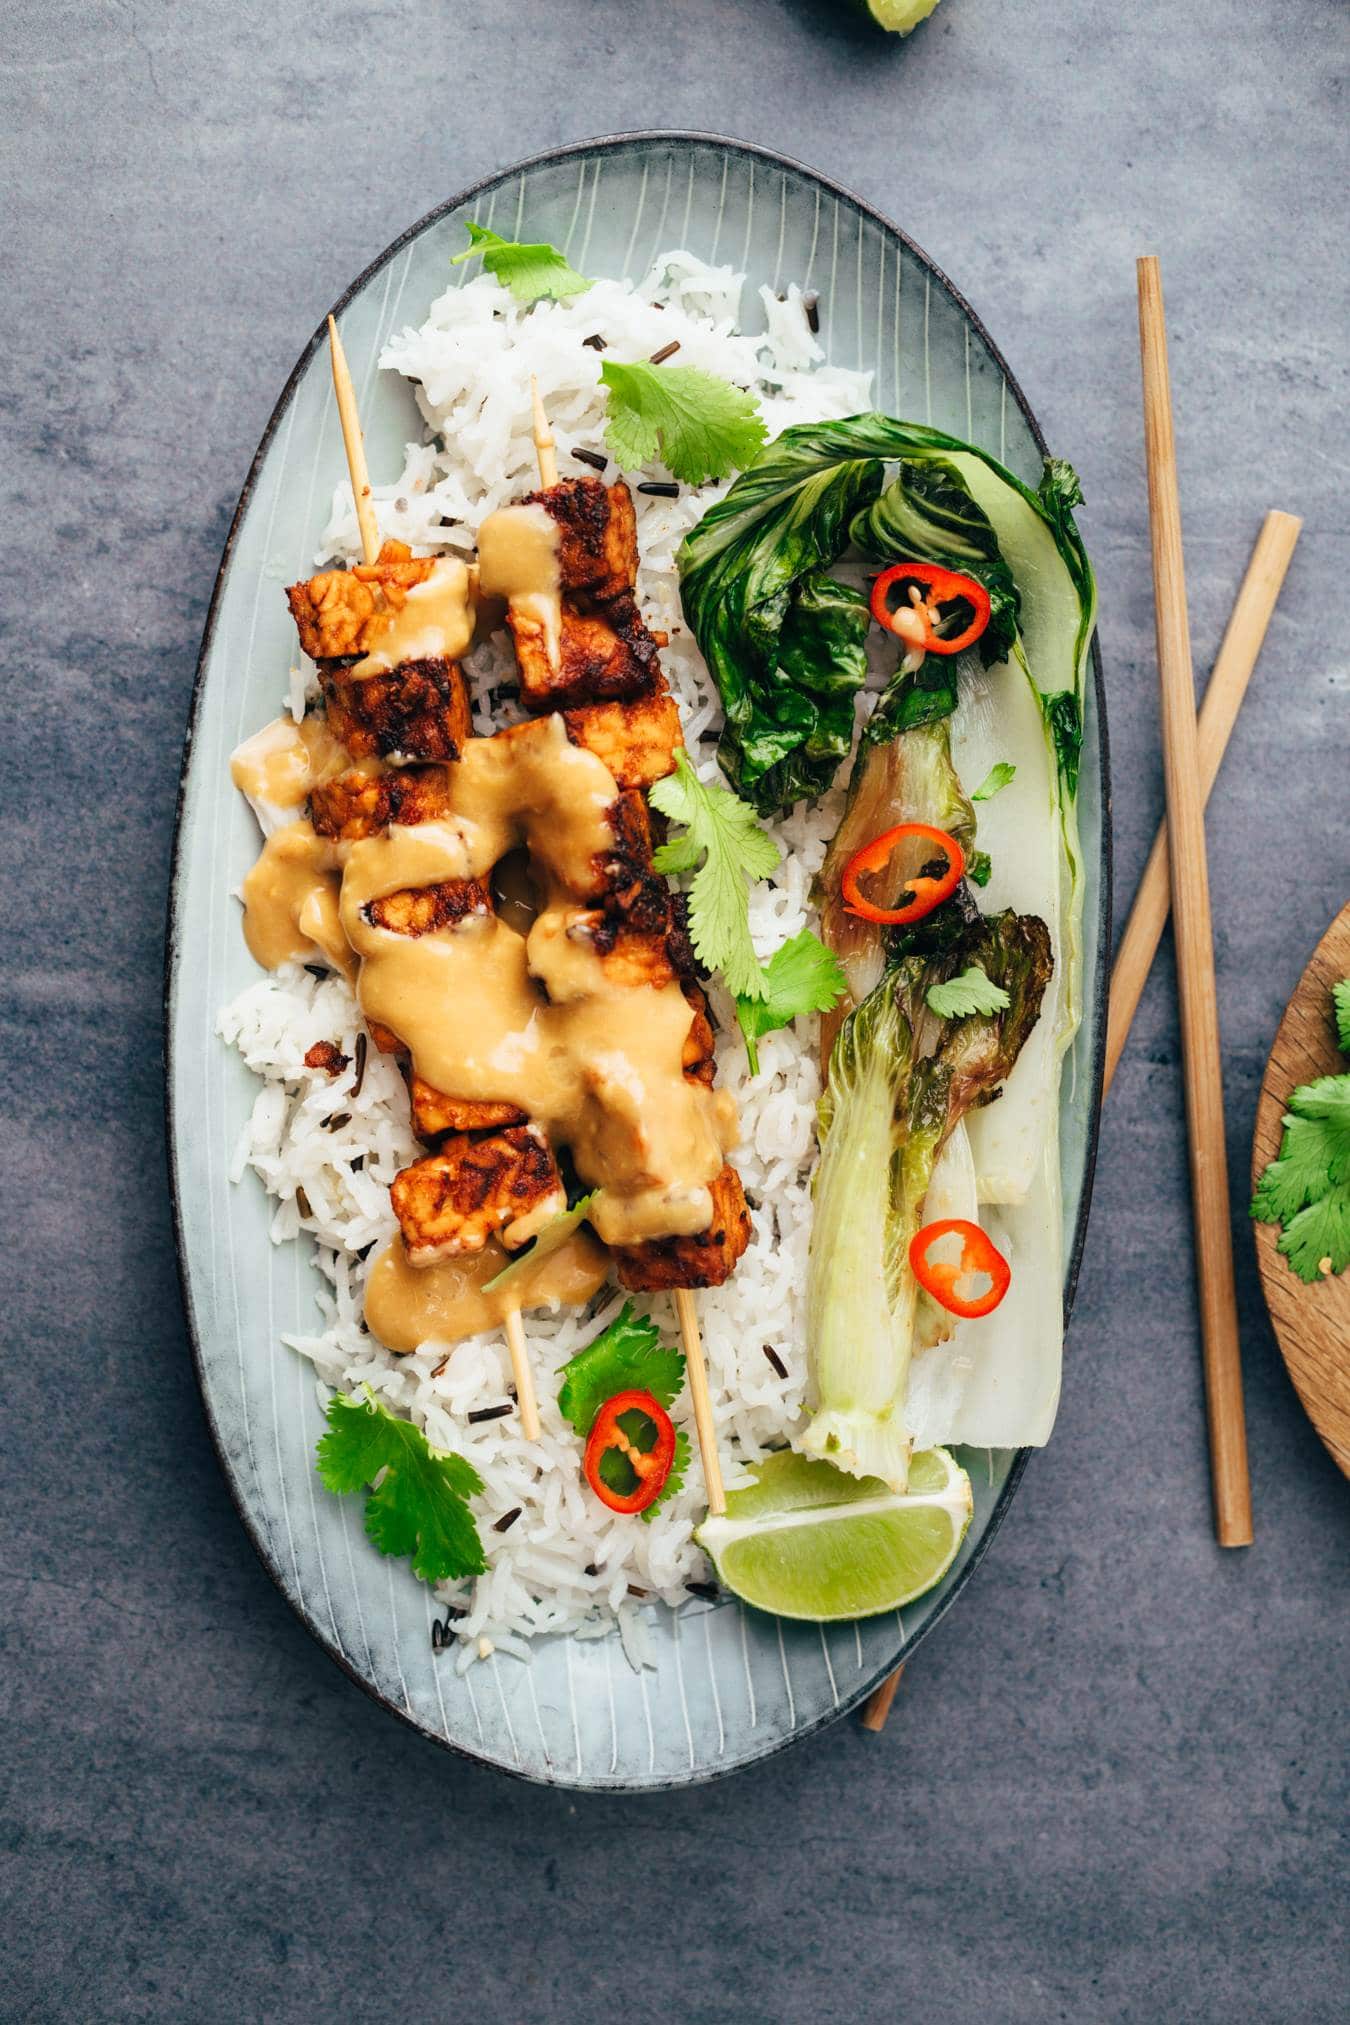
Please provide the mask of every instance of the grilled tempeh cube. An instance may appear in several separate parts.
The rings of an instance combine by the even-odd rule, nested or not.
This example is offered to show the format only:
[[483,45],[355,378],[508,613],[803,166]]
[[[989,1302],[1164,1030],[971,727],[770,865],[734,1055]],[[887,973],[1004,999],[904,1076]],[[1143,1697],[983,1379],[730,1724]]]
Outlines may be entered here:
[[414,558],[406,544],[386,539],[374,564],[318,573],[306,581],[289,586],[286,593],[304,652],[316,661],[363,656],[375,649],[392,610],[402,606],[408,590],[429,578],[436,558]]
[[375,835],[392,823],[411,825],[440,819],[450,812],[450,790],[446,769],[438,764],[380,772],[356,768],[314,788],[310,799],[311,819],[318,835],[350,843]]
[[409,1073],[412,1126],[417,1137],[431,1143],[451,1133],[464,1133],[525,1123],[525,1114],[512,1104],[455,1097],[439,1091],[414,1072]]
[[534,712],[605,702],[634,700],[649,693],[661,677],[657,643],[642,618],[632,593],[625,590],[607,602],[579,609],[564,590],[562,606],[558,666],[553,666],[545,625],[528,605],[514,603],[508,607],[508,619],[515,643],[523,703]]
[[488,915],[494,911],[490,891],[485,883],[470,879],[447,879],[426,887],[402,889],[371,901],[364,912],[372,924],[397,935],[417,937],[454,925],[473,915]]
[[661,677],[650,692],[627,703],[609,702],[585,704],[562,712],[568,740],[594,753],[607,766],[621,789],[645,789],[674,770],[676,752],[683,744],[678,707]]
[[526,1124],[478,1138],[460,1137],[399,1173],[391,1186],[391,1203],[399,1221],[409,1259],[415,1265],[427,1265],[443,1258],[482,1251],[490,1235],[499,1234],[509,1249],[521,1245],[566,1206],[566,1193],[546,1138],[537,1126]]
[[622,479],[607,487],[600,478],[570,478],[527,496],[522,504],[542,506],[558,528],[559,575],[564,596],[582,594],[605,602],[633,589],[639,564],[635,510],[631,493]]
[[719,1286],[728,1278],[749,1243],[750,1224],[742,1186],[735,1169],[727,1164],[711,1185],[713,1216],[708,1230],[693,1236],[659,1239],[637,1246],[619,1248],[615,1254],[618,1279],[625,1289],[643,1292]]
[[452,761],[458,759],[471,732],[471,710],[465,678],[458,663],[442,657],[402,662],[389,672],[357,678],[327,666],[320,671],[330,729],[356,759],[394,755],[423,760]]

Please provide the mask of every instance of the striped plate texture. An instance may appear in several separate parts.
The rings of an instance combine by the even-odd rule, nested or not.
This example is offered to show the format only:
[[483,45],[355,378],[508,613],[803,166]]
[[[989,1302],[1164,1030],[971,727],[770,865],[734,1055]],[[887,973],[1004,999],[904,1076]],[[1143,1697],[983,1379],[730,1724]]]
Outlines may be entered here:
[[[363,1538],[360,1501],[329,1498],[312,1469],[321,1422],[310,1367],[279,1344],[282,1331],[312,1329],[315,1271],[305,1246],[272,1247],[265,1198],[254,1176],[232,1187],[226,1170],[257,1085],[213,1031],[217,1009],[255,976],[231,895],[257,851],[252,819],[228,780],[228,754],[240,738],[275,712],[294,644],[281,586],[310,568],[343,461],[322,329],[311,339],[277,406],[243,491],[215,590],[199,667],[179,813],[168,957],[169,1101],[177,1227],[188,1320],[210,1424],[243,1521],[271,1575],[314,1636],[358,1682],[431,1738],[528,1778],[588,1788],[647,1788],[709,1778],[771,1753],[847,1711],[911,1648],[955,1597],[1006,1509],[1026,1456],[971,1454],[976,1517],[945,1583],[899,1617],[822,1629],[784,1623],[729,1603],[650,1610],[659,1670],[633,1673],[615,1641],[541,1640],[531,1666],[495,1655],[460,1677],[431,1649],[429,1597],[404,1564],[383,1561]],[[585,273],[641,276],[657,250],[677,244],[747,271],[747,327],[753,328],[760,282],[819,290],[823,339],[834,362],[873,369],[875,406],[976,440],[1035,483],[1042,443],[1022,396],[971,311],[921,251],[851,195],[776,155],[701,135],[637,135],[582,144],[513,168],[432,213],[378,258],[338,305],[375,473],[398,470],[402,443],[421,431],[410,390],[376,364],[390,330],[420,319],[447,282],[469,216],[510,236],[555,241]],[[1098,672],[1082,766],[1081,813],[1088,882],[1086,1019],[1063,1085],[1067,1300],[1081,1249],[1095,1141],[1107,920],[1105,745]]]

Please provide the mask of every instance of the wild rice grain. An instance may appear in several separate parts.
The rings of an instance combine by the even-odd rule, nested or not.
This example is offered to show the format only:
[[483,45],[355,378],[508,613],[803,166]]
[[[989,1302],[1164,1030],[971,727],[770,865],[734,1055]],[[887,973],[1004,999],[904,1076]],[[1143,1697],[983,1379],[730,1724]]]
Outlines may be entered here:
[[352,1090],[353,1099],[360,1095],[364,1081],[368,1054],[368,1036],[364,1030],[357,1034],[354,1057],[356,1072]]
[[638,483],[636,489],[638,493],[653,496],[672,498],[679,498],[680,489],[677,483],[662,481]]
[[819,304],[819,295],[815,292],[810,292],[802,299],[809,330],[814,335],[818,334],[820,327]]
[[520,1517],[523,1508],[518,1506],[504,1515],[499,1520],[495,1522],[493,1530],[499,1533],[506,1533]]
[[309,1199],[303,1185],[297,1185],[294,1199],[302,1217],[312,1221],[313,1213]]
[[649,363],[656,365],[662,363],[680,349],[680,340],[673,340],[660,348],[649,357]]
[[606,470],[609,460],[601,454],[582,448],[574,448],[571,453],[574,459],[585,464],[599,472]]
[[508,1416],[513,1410],[511,1403],[505,1402],[494,1407],[472,1410],[465,1417],[470,1424],[484,1422]]
[[777,1352],[771,1345],[765,1344],[763,1348],[765,1356],[780,1379],[786,1379],[788,1375],[787,1369]]
[[598,333],[593,333],[582,340],[583,345],[600,353],[606,349],[606,340]]

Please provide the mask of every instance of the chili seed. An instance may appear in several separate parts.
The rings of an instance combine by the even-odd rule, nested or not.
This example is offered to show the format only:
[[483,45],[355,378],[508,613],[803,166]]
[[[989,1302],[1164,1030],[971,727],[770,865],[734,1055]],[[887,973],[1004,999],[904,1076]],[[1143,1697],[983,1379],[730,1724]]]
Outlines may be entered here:
[[495,1523],[493,1529],[499,1533],[504,1533],[508,1531],[520,1516],[523,1508],[517,1507],[507,1513]]
[[509,1402],[505,1402],[499,1405],[488,1408],[470,1411],[466,1417],[469,1423],[485,1422],[509,1415],[513,1409]]
[[639,483],[636,488],[638,492],[647,495],[674,498],[678,498],[680,489],[677,483],[662,481]]
[[660,348],[649,357],[649,363],[656,365],[662,363],[680,349],[680,341],[673,340]]
[[765,1344],[763,1346],[765,1356],[779,1377],[785,1380],[788,1375],[786,1367],[772,1345]]
[[574,448],[571,454],[575,460],[582,462],[599,472],[603,472],[607,467],[608,459],[599,453],[582,448]]

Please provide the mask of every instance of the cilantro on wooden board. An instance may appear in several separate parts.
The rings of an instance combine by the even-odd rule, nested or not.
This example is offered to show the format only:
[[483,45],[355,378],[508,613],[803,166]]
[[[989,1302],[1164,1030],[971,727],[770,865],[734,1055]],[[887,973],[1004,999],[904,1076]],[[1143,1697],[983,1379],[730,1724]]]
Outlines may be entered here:
[[[1254,1220],[1282,1225],[1277,1248],[1300,1278],[1310,1283],[1329,1273],[1341,1273],[1350,1263],[1350,1074],[1327,1075],[1294,1089],[1290,1097],[1279,1154],[1265,1169],[1256,1186],[1250,1210]],[[1350,979],[1332,987],[1333,1010],[1341,1050],[1350,1055]]]

